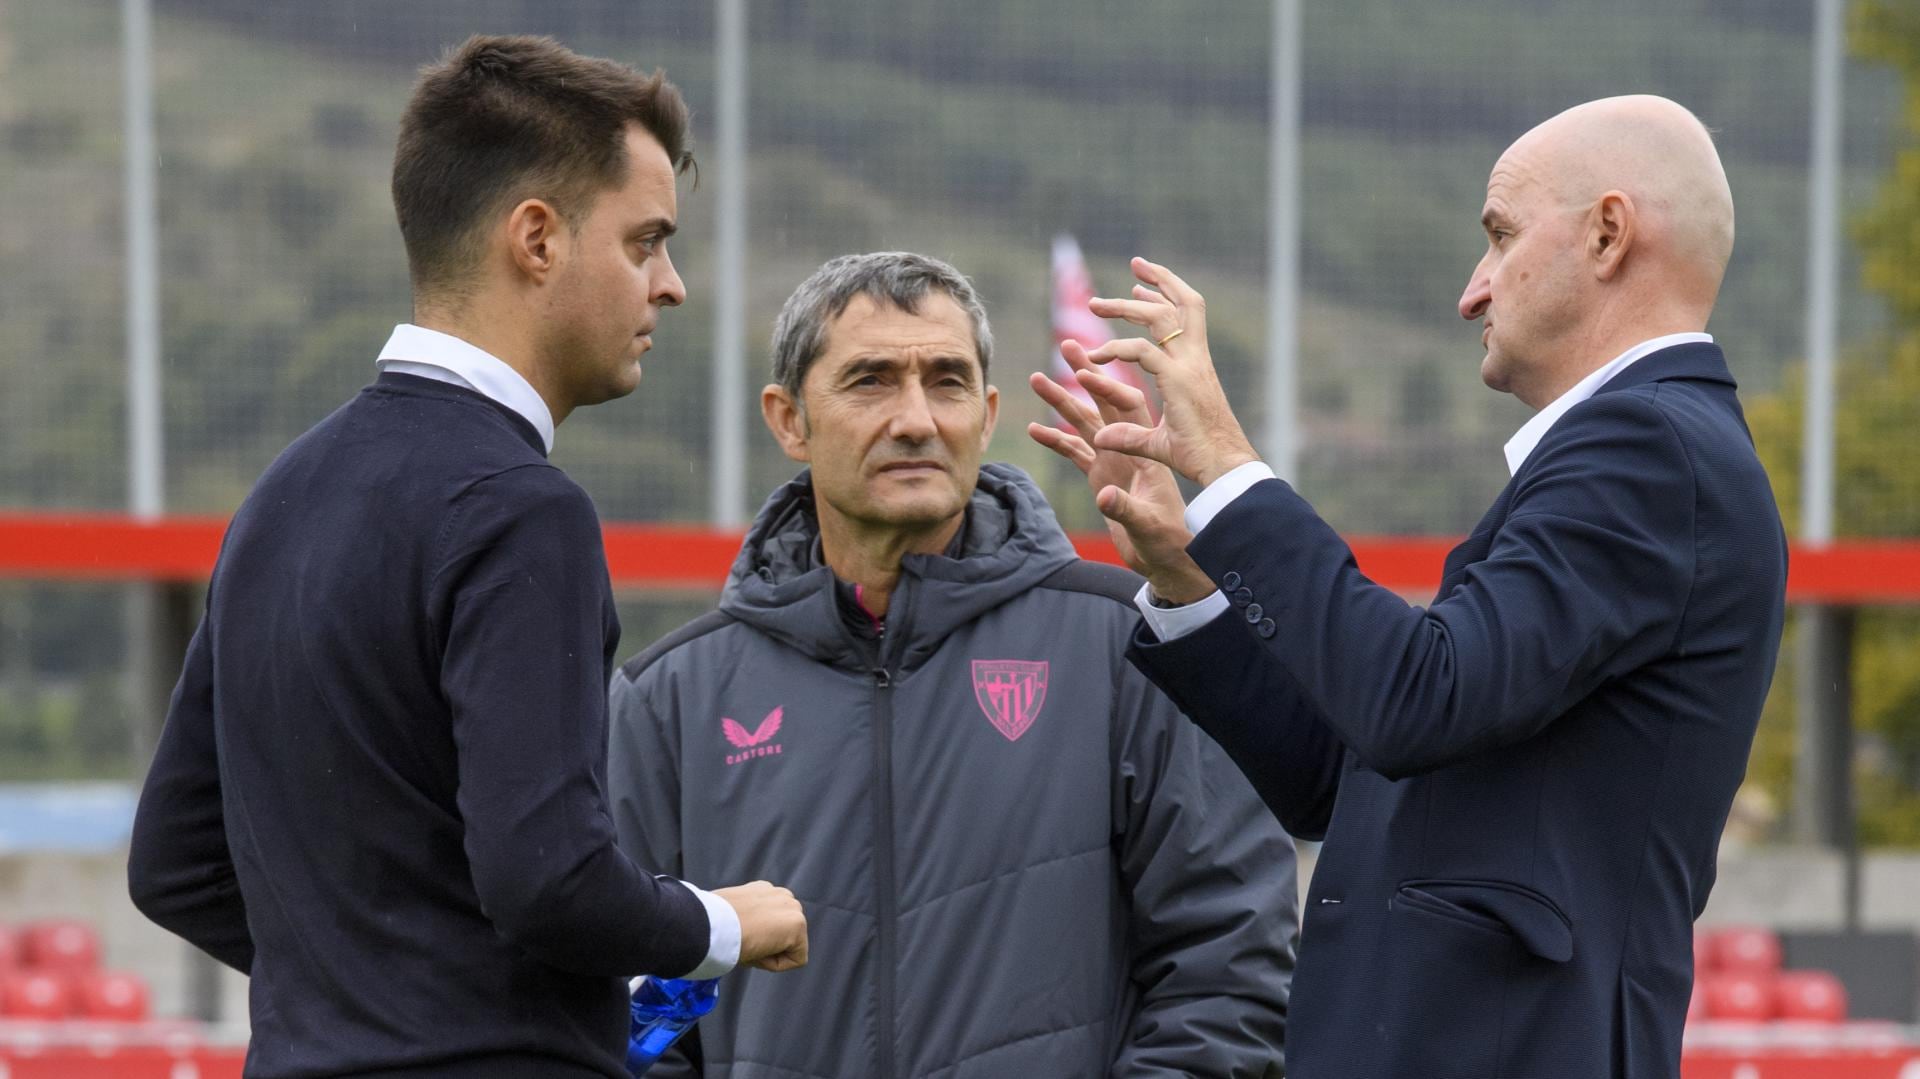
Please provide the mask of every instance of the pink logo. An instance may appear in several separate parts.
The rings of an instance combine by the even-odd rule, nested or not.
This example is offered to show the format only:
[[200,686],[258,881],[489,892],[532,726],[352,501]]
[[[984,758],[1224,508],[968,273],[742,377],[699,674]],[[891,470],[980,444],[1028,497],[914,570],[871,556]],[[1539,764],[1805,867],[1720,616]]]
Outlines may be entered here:
[[754,731],[750,732],[740,723],[730,718],[722,717],[721,722],[723,735],[727,741],[740,752],[728,754],[725,761],[729,765],[735,765],[755,757],[781,754],[781,745],[777,743],[768,744],[780,730],[783,719],[783,707],[777,707],[768,714]]
[[1044,704],[1051,667],[1049,661],[973,660],[971,666],[976,699],[988,719],[1010,741],[1017,741],[1030,727]]

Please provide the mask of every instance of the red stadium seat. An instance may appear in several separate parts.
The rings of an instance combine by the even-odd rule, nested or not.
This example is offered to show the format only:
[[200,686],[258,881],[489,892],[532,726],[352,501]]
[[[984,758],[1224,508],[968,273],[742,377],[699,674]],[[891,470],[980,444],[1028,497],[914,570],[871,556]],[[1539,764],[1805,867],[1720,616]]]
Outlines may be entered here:
[[20,965],[18,938],[13,928],[0,923],[0,976],[4,976]]
[[1689,1023],[1708,1018],[1709,1009],[1707,999],[1706,982],[1712,975],[1696,973],[1693,983],[1685,1019]]
[[1696,985],[1700,976],[1714,969],[1711,942],[1711,938],[1707,933],[1695,932],[1693,939],[1693,954]]
[[26,967],[36,970],[69,973],[96,969],[99,964],[99,940],[93,928],[81,922],[70,920],[49,920],[26,925],[20,932],[21,957]]
[[1705,987],[1708,1018],[1720,1022],[1765,1023],[1774,1017],[1776,999],[1772,976],[1749,973],[1723,973],[1710,976]]
[[1710,947],[1713,969],[1718,972],[1733,973],[1773,974],[1781,968],[1782,950],[1778,935],[1768,929],[1756,927],[1735,927],[1719,930],[1713,934]]
[[1843,985],[1835,975],[1825,971],[1787,971],[1779,975],[1775,982],[1775,1006],[1778,1019],[1805,1022],[1838,1023],[1846,1020],[1847,996]]
[[67,982],[59,975],[41,971],[19,971],[0,979],[0,1014],[8,1018],[50,1020],[67,1018],[71,1011],[70,994]]
[[139,1021],[149,1017],[149,992],[144,982],[135,975],[115,972],[99,972],[76,976],[73,984],[77,995],[76,1012],[83,1018],[114,1021]]

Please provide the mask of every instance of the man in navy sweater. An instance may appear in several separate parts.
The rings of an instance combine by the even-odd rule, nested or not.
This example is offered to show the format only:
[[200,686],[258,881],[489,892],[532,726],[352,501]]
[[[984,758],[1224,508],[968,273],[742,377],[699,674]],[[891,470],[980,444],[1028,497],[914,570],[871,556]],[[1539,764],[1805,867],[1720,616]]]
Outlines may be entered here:
[[685,298],[665,246],[676,225],[675,176],[688,165],[686,107],[671,83],[534,38],[473,38],[424,73],[403,118],[392,187],[413,281],[415,323],[398,327],[380,356],[378,380],[295,442],[268,469],[231,523],[139,807],[129,866],[131,895],[146,915],[252,977],[249,1076],[624,1076],[625,975],[717,976],[739,963],[788,970],[806,960],[805,916],[789,891],[761,882],[710,892],[641,871],[617,849],[606,800],[606,687],[619,637],[596,513],[587,495],[547,460],[556,426],[574,409],[632,393],[661,310]]

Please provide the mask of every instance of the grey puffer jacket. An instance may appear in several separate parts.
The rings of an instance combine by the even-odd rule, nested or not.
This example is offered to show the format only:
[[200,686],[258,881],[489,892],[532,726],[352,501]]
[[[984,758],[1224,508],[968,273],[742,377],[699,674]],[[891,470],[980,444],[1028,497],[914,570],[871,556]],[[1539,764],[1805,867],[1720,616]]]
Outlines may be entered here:
[[808,474],[777,490],[752,526],[718,608],[629,661],[613,678],[610,793],[622,846],[643,865],[712,887],[765,878],[792,888],[809,916],[811,963],[796,973],[735,972],[722,983],[719,1006],[655,1073],[787,1079],[1278,1075],[1297,925],[1292,845],[1228,758],[1124,660],[1138,579],[1118,568],[1079,561],[1036,486],[1012,466],[986,465],[952,555],[907,557],[882,633],[860,633],[820,552]]

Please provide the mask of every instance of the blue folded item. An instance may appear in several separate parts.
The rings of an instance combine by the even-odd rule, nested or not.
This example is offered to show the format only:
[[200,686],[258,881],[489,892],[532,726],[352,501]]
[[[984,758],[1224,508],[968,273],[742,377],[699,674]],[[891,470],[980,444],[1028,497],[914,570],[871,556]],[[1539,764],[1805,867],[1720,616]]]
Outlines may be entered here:
[[677,1039],[701,1017],[711,1011],[717,1002],[718,979],[689,980],[643,977],[635,980],[631,998],[632,1022],[626,1060],[627,1070],[635,1077],[643,1075]]

